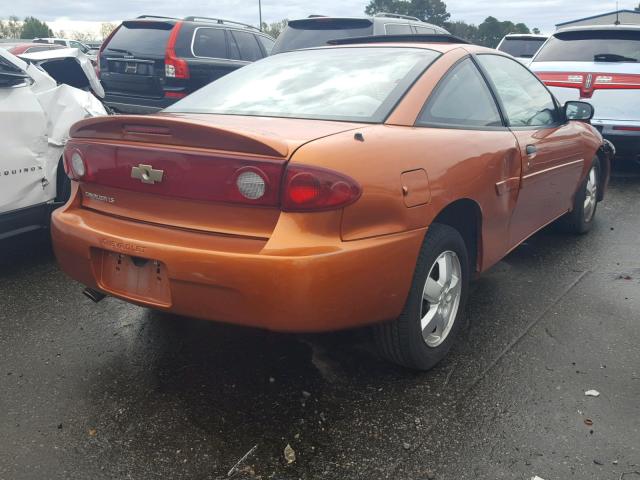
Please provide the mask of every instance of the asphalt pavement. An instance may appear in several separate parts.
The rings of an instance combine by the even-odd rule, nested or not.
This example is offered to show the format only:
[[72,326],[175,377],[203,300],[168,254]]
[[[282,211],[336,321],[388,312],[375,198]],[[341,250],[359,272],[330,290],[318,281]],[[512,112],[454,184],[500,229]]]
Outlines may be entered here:
[[[37,238],[22,239],[18,245],[3,246],[0,264],[0,479],[222,479],[247,454],[230,476],[236,479],[531,479],[534,475],[546,480],[587,479],[640,480],[640,169],[629,169],[615,174],[605,202],[599,205],[596,225],[588,235],[576,237],[544,229],[473,283],[462,336],[447,359],[428,373],[414,373],[388,364],[376,355],[366,330],[317,335],[285,335],[228,326],[154,312],[110,298],[95,305],[81,294],[81,286],[67,278],[57,267],[48,243]],[[584,395],[589,389],[599,391],[598,397]]]

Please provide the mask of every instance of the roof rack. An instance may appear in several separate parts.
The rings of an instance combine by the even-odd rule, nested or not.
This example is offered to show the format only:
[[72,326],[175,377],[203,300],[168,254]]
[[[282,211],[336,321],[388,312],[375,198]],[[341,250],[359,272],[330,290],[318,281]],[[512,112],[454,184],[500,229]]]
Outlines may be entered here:
[[421,21],[419,18],[412,16],[405,15],[392,13],[384,12],[379,12],[374,15],[374,17],[379,17],[394,18],[410,20],[415,21]]
[[456,36],[448,34],[409,34],[405,35],[380,35],[346,38],[330,40],[326,44],[333,45],[365,44],[368,43],[440,43],[463,44],[470,44],[470,42]]
[[188,16],[182,20],[189,21],[209,21],[214,22],[220,24],[224,24],[239,25],[248,28],[254,29],[260,31],[259,28],[252,25],[247,24],[235,21],[228,20],[224,19],[211,17],[193,16]]

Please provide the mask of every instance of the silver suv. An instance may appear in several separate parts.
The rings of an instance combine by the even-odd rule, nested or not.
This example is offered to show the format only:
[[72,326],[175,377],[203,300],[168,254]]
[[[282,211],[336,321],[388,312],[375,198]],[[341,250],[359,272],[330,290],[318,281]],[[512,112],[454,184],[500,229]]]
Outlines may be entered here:
[[328,41],[356,37],[364,37],[376,35],[433,35],[442,34],[449,35],[448,31],[441,27],[421,21],[415,17],[386,13],[379,13],[372,17],[358,18],[342,18],[319,16],[313,16],[303,19],[289,21],[287,26],[277,39],[271,54],[281,53],[287,51],[326,45]]

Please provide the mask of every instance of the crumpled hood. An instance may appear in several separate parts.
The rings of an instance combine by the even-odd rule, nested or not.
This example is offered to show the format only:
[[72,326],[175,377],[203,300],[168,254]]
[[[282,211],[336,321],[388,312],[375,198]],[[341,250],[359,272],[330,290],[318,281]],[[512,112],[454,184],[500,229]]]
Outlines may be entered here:
[[76,48],[66,48],[62,49],[55,49],[18,55],[19,58],[35,63],[40,64],[46,63],[47,61],[58,60],[67,58],[71,58],[77,61],[86,76],[93,91],[99,98],[104,98],[105,94],[104,90],[98,78],[93,65],[89,57]]

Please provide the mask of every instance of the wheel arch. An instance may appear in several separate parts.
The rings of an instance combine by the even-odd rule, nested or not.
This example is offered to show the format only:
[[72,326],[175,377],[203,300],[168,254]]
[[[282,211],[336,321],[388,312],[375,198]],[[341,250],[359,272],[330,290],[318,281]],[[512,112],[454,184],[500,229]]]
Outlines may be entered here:
[[469,256],[469,262],[473,272],[479,272],[481,269],[482,257],[482,211],[480,205],[474,200],[467,198],[461,198],[450,203],[440,210],[440,212],[434,217],[433,222],[447,225],[457,230],[460,234],[465,242]]
[[609,181],[611,173],[612,164],[611,164],[615,154],[615,149],[611,143],[607,141],[605,141],[596,152],[596,156],[599,160],[600,166],[600,176],[598,190],[597,201],[603,201],[604,197]]

